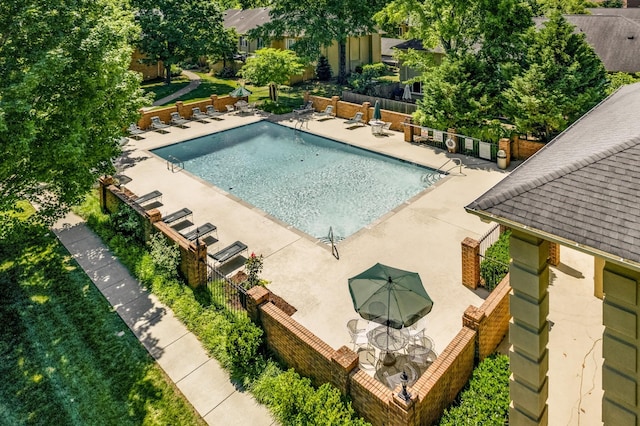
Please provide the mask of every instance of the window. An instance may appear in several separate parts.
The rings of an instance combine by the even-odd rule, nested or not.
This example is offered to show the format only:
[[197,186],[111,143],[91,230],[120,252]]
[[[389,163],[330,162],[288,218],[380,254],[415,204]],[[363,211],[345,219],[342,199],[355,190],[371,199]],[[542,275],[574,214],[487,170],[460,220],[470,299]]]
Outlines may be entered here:
[[249,43],[247,38],[243,36],[239,37],[240,49],[246,51],[248,48]]
[[288,38],[285,40],[286,44],[286,49],[287,49],[291,50],[293,45],[295,44],[296,40],[292,38]]
[[411,89],[411,92],[414,93],[422,93],[421,82],[413,82]]
[[263,38],[258,38],[257,43],[257,48],[260,49],[264,48],[265,47],[265,43]]

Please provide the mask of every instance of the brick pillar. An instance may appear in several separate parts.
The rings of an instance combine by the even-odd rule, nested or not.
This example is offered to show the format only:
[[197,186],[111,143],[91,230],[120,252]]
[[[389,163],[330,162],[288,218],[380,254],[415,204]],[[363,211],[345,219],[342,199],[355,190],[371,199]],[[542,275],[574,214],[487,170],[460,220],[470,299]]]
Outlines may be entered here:
[[215,94],[214,94],[210,96],[211,101],[211,105],[217,110],[222,111],[218,106],[218,96]]
[[549,243],[549,264],[554,266],[558,266],[560,262],[560,245],[556,243],[550,242]]
[[156,209],[152,209],[148,211],[144,211],[143,215],[144,223],[143,221],[144,227],[144,235],[145,241],[149,242],[152,232],[154,232],[154,228],[153,224],[162,220],[162,216],[160,210]]
[[371,103],[369,102],[365,102],[362,104],[363,120],[366,124],[367,123],[370,121],[370,113]]
[[305,91],[303,95],[303,99],[305,104],[310,100],[310,95],[309,91]]
[[499,150],[504,150],[506,154],[506,165],[508,168],[510,164],[511,154],[511,142],[509,138],[501,138],[499,141]]
[[184,107],[184,105],[183,101],[177,101],[175,105],[177,113],[178,112],[182,117],[189,118],[186,116],[191,116],[190,111],[187,115],[186,110],[187,108]]
[[203,243],[196,244],[195,242],[191,242],[185,250],[186,259],[183,259],[186,263],[184,266],[185,277],[188,285],[193,288],[198,287],[202,285],[206,285],[208,272],[207,267],[207,246]]
[[331,100],[331,104],[333,107],[333,112],[335,116],[335,117],[339,117],[338,112],[338,105],[340,98],[339,96],[332,96]]
[[510,306],[511,320],[509,330],[509,339],[512,345],[510,352],[510,364],[512,375],[510,379],[510,394],[511,402],[509,414],[509,423],[514,426],[525,425],[548,425],[548,350],[549,330],[547,318],[549,311],[548,285],[549,279],[549,267],[547,261],[549,253],[548,242],[520,231],[512,230],[510,241],[510,253],[512,260],[510,267],[510,276],[512,291],[510,298]]
[[476,289],[480,281],[480,261],[479,254],[480,244],[477,240],[467,237],[462,241],[461,246],[462,253],[461,257],[462,261],[462,284],[467,287],[474,290]]
[[358,355],[352,350],[346,346],[341,346],[334,354],[331,358],[332,367],[332,371],[331,383],[342,392],[343,395],[349,395],[349,386],[350,382],[349,378],[352,371],[358,366],[359,362]]
[[410,124],[412,124],[412,119],[409,117],[407,117],[404,122],[404,141],[407,142],[413,142],[413,134],[414,126]]
[[99,184],[100,188],[99,193],[99,200],[101,209],[103,212],[107,212],[107,191],[109,186],[114,184],[114,180],[112,176],[105,175],[105,176],[99,178]]
[[249,316],[254,323],[260,324],[260,313],[259,306],[269,301],[270,294],[269,290],[262,286],[255,286],[247,291],[247,311]]
[[638,392],[640,381],[640,374],[638,350],[640,343],[638,332],[638,319],[640,315],[640,305],[638,299],[638,290],[640,283],[640,272],[623,267],[609,262],[605,262],[603,273],[604,298],[603,307],[603,321],[605,328],[603,336],[603,362],[602,382],[604,393],[602,404],[602,418],[604,425],[637,425],[640,419],[640,406],[638,396]]
[[416,425],[418,424],[416,410],[416,401],[418,398],[417,392],[412,392],[409,401],[405,401],[397,395],[401,392],[401,388],[399,385],[396,390],[399,392],[393,392],[393,397],[389,404],[389,419],[388,426],[397,426]]

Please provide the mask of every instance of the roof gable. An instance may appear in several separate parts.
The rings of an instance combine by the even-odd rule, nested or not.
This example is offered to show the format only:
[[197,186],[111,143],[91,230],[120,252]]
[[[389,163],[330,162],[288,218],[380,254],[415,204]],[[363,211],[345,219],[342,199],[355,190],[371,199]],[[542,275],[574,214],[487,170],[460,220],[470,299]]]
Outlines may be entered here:
[[264,8],[246,9],[242,10],[238,9],[229,9],[224,12],[223,24],[225,28],[235,28],[237,33],[241,35],[248,33],[251,30],[271,21],[269,14],[270,8]]

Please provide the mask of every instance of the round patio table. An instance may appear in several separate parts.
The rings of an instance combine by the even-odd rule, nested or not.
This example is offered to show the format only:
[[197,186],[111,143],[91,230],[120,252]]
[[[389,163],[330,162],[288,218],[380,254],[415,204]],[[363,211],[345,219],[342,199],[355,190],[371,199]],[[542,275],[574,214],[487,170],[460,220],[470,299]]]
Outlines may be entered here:
[[395,362],[395,354],[393,354],[406,346],[408,342],[408,335],[405,330],[392,328],[384,325],[381,325],[371,330],[367,333],[367,337],[371,345],[383,352],[381,358],[384,365],[393,365]]

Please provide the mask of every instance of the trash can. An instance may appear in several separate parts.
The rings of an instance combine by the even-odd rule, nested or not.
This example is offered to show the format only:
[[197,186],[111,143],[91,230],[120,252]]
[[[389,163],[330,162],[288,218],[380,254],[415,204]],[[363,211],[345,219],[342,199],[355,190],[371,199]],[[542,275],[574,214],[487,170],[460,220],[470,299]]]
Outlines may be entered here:
[[497,155],[497,164],[498,168],[502,169],[506,169],[507,167],[507,156],[505,151],[503,150],[498,150]]

